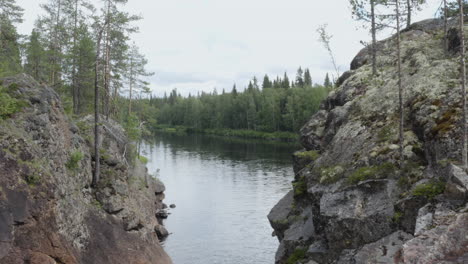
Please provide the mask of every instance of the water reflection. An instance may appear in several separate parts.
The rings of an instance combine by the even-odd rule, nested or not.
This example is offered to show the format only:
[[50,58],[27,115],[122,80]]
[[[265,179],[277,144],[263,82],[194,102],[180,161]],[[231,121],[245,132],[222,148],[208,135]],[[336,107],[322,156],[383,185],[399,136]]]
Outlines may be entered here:
[[229,264],[274,263],[274,254],[278,245],[276,238],[271,237],[272,230],[266,217],[269,211],[280,198],[291,188],[292,172],[290,155],[299,147],[288,144],[261,143],[253,141],[245,141],[195,135],[184,135],[162,134],[143,146],[143,150],[150,159],[148,166],[151,172],[159,169],[159,178],[166,184],[166,203],[175,203],[178,208],[171,210],[172,214],[165,223],[169,231],[173,233],[165,242],[164,246],[176,264]]

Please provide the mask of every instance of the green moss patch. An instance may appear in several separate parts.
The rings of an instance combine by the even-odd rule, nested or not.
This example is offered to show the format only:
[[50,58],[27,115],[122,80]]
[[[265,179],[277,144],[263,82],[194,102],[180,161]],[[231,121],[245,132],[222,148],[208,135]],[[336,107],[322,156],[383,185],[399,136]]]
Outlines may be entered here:
[[146,164],[150,161],[149,160],[147,157],[139,155],[141,156],[138,157],[140,162],[144,164]]
[[343,178],[344,172],[344,168],[340,165],[336,165],[338,166],[329,167],[325,167],[319,168],[320,182],[322,184],[331,184],[336,182],[342,178]]
[[412,195],[425,197],[429,199],[433,199],[436,196],[443,193],[445,189],[445,182],[433,180],[433,181],[427,183],[421,184],[415,187],[412,192]]
[[433,136],[442,135],[447,133],[451,130],[452,130],[457,121],[457,113],[458,113],[456,109],[452,108],[443,113],[441,117],[436,120],[436,126],[431,129],[431,132]]
[[304,259],[305,259],[307,250],[306,249],[296,248],[294,252],[292,253],[288,259],[287,258],[286,264],[295,264]]
[[0,87],[0,120],[9,118],[10,117],[14,114],[20,111],[27,104],[22,100],[20,100],[14,97],[4,89],[5,88]]
[[295,156],[302,159],[306,159],[312,161],[314,161],[320,157],[320,153],[319,155],[318,151],[312,150],[308,151],[307,151],[296,153]]
[[359,168],[352,173],[348,178],[347,180],[349,184],[357,184],[358,182],[370,179],[388,178],[390,176],[396,171],[397,171],[397,167],[393,164],[388,162],[380,165],[375,166],[363,167]]
[[82,152],[78,151],[74,151],[70,156],[66,164],[64,165],[70,170],[76,170],[78,167],[79,163],[83,158],[84,156]]
[[303,176],[299,178],[299,179],[292,183],[294,191],[294,196],[301,196],[307,193],[307,185],[306,180],[304,176]]

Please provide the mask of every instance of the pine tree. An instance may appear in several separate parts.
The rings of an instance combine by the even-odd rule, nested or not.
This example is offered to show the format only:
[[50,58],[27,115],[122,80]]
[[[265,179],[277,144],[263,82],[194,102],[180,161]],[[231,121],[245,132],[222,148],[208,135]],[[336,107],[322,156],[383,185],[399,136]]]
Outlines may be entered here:
[[79,38],[80,31],[85,23],[87,17],[86,16],[85,11],[94,11],[94,6],[86,0],[68,0],[64,2],[64,13],[68,18],[66,28],[69,33],[70,40],[66,43],[70,46],[66,48],[67,52],[66,57],[67,61],[64,67],[65,72],[69,73],[69,79],[73,103],[73,110],[76,115],[79,111],[80,105],[79,98],[82,93],[78,84],[79,80],[77,78],[77,61],[80,59],[77,54]]
[[412,14],[416,8],[416,11],[422,7],[420,6],[426,2],[426,0],[406,0],[407,18],[406,20],[407,24],[407,28],[411,25],[412,19]]
[[26,61],[24,67],[25,72],[29,74],[37,80],[40,81],[45,81],[47,77],[47,74],[44,69],[46,68],[46,52],[41,43],[40,39],[40,33],[35,30],[33,30],[29,38],[29,42],[27,44],[25,53],[26,57]]
[[128,111],[130,115],[132,112],[132,105],[133,93],[143,90],[149,85],[141,77],[148,77],[154,74],[150,72],[147,72],[145,68],[148,62],[146,58],[140,53],[138,48],[134,42],[131,47],[127,56],[128,60],[127,66],[128,70],[125,75],[129,85],[129,104]]
[[129,34],[134,33],[138,31],[138,27],[132,25],[132,23],[141,19],[141,16],[132,15],[127,12],[122,11],[122,6],[126,4],[129,0],[105,0],[105,4],[101,11],[103,15],[108,22],[104,30],[103,53],[103,79],[104,93],[102,99],[104,115],[108,118],[110,114],[116,112],[116,100],[119,94],[119,90],[123,87],[122,79],[119,77],[125,74],[127,61],[126,55],[129,48],[128,44]]
[[372,38],[371,50],[372,58],[372,72],[374,76],[377,74],[377,64],[376,60],[377,56],[376,46],[377,42],[376,35],[378,31],[386,27],[387,27],[386,22],[387,16],[377,14],[376,9],[377,6],[386,4],[387,0],[350,0],[352,11],[353,18],[358,21],[362,21],[370,24],[370,31]]
[[304,82],[303,71],[301,67],[299,67],[298,71],[297,69],[296,78],[296,86],[301,87],[305,86],[304,85]]
[[332,84],[329,77],[329,74],[327,73],[324,80],[324,87],[328,88],[332,87]]
[[7,75],[17,73],[21,71],[21,65],[19,45],[18,41],[19,37],[16,28],[14,24],[22,22],[23,9],[17,5],[14,0],[0,0],[0,43],[1,47],[0,52],[0,74],[4,74]]
[[0,54],[0,75],[10,75],[15,74],[21,71],[21,64],[19,44],[18,42],[19,36],[16,30],[16,28],[8,18],[4,17],[0,19],[0,47],[1,45]]
[[65,56],[63,51],[69,40],[69,33],[66,28],[67,22],[67,18],[64,14],[64,7],[65,0],[49,0],[49,2],[45,4],[41,4],[41,8],[45,11],[45,15],[40,17],[36,22],[36,29],[41,35],[46,42],[45,45],[47,53],[48,77],[48,81],[51,86],[57,89],[61,87],[63,79],[62,80],[63,68],[63,60]]
[[93,68],[95,61],[96,53],[95,48],[96,44],[93,40],[87,26],[83,24],[78,28],[77,38],[77,42],[73,50],[74,54],[76,54],[76,59],[73,66],[76,68],[74,85],[76,93],[74,96],[76,97],[74,103],[76,103],[76,114],[84,112],[89,112],[93,109],[90,103],[93,96],[93,90],[92,92],[94,72]]
[[287,89],[291,87],[290,84],[290,82],[286,72],[285,71],[284,76],[282,82],[282,88]]
[[304,85],[307,86],[312,86],[312,80],[309,69],[307,68],[306,67],[304,74]]
[[267,74],[266,76],[265,74],[262,85],[262,89],[271,88],[272,88],[273,85],[272,84]]

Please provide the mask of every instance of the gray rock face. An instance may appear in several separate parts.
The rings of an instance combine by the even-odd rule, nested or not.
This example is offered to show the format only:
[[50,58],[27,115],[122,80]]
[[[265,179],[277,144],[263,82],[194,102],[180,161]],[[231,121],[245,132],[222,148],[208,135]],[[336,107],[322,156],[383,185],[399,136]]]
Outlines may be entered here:
[[446,214],[440,216],[440,221],[436,227],[422,233],[418,236],[404,244],[402,256],[406,263],[467,263],[468,259],[468,232],[467,228],[468,218],[468,213],[461,213],[463,214],[445,215]]
[[281,241],[284,237],[284,232],[289,226],[289,222],[288,218],[291,213],[293,206],[294,199],[294,195],[293,191],[290,191],[278,202],[268,215],[268,219],[271,226],[275,229],[275,234]]
[[[405,91],[404,163],[399,168],[398,123],[398,94],[395,61],[396,50],[393,37],[379,42],[377,46],[379,75],[374,77],[370,63],[370,50],[366,47],[356,56],[351,65],[351,71],[347,72],[340,78],[339,87],[331,92],[318,111],[301,129],[300,141],[305,150],[294,154],[295,188],[306,185],[307,193],[299,195],[288,194],[272,211],[269,216],[270,222],[281,242],[276,255],[276,264],[287,263],[289,257],[298,250],[308,249],[301,264],[310,261],[320,263],[462,263],[468,251],[463,235],[468,231],[468,225],[460,226],[464,214],[460,208],[466,207],[468,174],[454,164],[460,157],[461,127],[459,123],[461,116],[460,95],[453,92],[453,88],[458,86],[458,65],[454,57],[458,56],[456,20],[449,20],[449,26],[454,28],[448,53],[437,36],[443,33],[443,20],[425,20],[412,25],[402,33],[402,81]],[[312,161],[299,159],[306,151],[315,155]],[[460,245],[446,248],[436,240],[452,245],[457,241]],[[311,215],[312,221],[297,221],[305,215]],[[460,234],[455,234],[448,226],[455,226],[460,229]],[[433,252],[422,257],[426,250]]]
[[355,254],[354,259],[355,263],[378,264],[394,263],[398,261],[399,255],[403,245],[405,242],[413,238],[413,236],[402,231],[398,231],[373,243],[368,244],[363,247]]
[[[126,148],[129,143],[122,128],[113,121],[103,121],[103,132],[101,170],[102,179],[94,189],[90,188],[93,158],[91,117],[84,118],[75,125],[65,115],[59,97],[52,89],[42,86],[30,77],[23,74],[13,77],[1,79],[4,87],[18,87],[12,90],[14,96],[25,102],[25,107],[9,119],[0,121],[0,263],[29,263],[33,264],[56,263],[149,263],[168,264],[172,262],[160,245],[155,229],[160,224],[155,214],[158,207],[162,207],[163,184],[147,174],[145,167],[141,163],[132,164]],[[78,153],[81,159],[72,161],[71,156]]]

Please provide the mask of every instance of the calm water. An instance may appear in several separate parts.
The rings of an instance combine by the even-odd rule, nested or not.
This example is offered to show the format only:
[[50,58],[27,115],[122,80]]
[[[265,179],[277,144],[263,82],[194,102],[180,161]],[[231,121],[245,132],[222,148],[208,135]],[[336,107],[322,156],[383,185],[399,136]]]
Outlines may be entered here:
[[271,236],[272,230],[267,219],[267,214],[280,198],[290,190],[293,175],[290,155],[298,146],[251,142],[196,135],[183,136],[177,135],[159,135],[153,141],[143,146],[143,153],[151,159],[148,165],[150,172],[160,171],[156,174],[166,184],[166,204],[177,204],[176,209],[171,209],[171,213],[165,224],[171,234],[163,246],[176,264],[272,264],[278,243],[277,239]]

